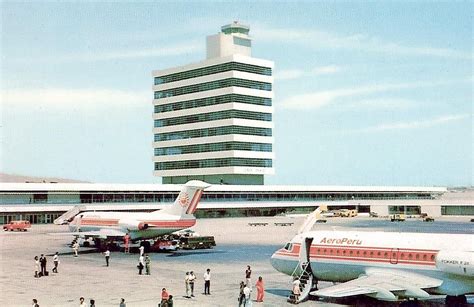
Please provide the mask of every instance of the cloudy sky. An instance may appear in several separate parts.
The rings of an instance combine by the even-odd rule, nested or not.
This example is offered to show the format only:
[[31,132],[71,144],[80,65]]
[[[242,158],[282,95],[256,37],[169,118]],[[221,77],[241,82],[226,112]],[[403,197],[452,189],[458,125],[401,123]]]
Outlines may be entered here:
[[113,2],[90,1],[86,3],[30,2],[1,1],[1,171],[20,175],[64,177],[97,182],[145,183],[162,182],[153,176],[152,149],[152,70],[187,64],[205,59],[205,36],[217,33],[222,25],[238,20],[250,26],[253,40],[253,56],[275,61],[275,92],[275,175],[266,177],[267,184],[350,185],[436,185],[446,186],[473,185],[473,163],[472,115],[473,97],[472,2],[342,2],[314,3],[310,1],[286,2],[225,1]]

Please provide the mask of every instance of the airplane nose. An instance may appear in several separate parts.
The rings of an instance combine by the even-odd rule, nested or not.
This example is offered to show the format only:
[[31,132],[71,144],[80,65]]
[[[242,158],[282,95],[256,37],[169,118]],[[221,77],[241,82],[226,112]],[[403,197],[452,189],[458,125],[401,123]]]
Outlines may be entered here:
[[277,252],[273,253],[270,259],[270,264],[271,262],[272,267],[278,271],[279,271],[279,267],[278,265],[279,259],[278,261],[276,253]]

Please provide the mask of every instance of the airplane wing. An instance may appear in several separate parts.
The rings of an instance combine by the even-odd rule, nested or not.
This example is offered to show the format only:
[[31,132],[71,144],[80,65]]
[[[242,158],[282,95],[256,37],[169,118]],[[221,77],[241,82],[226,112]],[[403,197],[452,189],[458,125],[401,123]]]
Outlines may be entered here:
[[82,238],[89,237],[104,239],[106,239],[109,237],[121,237],[123,238],[126,234],[127,233],[118,230],[108,229],[102,229],[98,231],[78,232],[54,233],[49,233],[52,235],[69,235],[78,237]]
[[441,280],[414,273],[401,271],[381,270],[370,270],[366,275],[362,275],[358,278],[350,281],[312,292],[311,294],[318,296],[325,297],[339,298],[343,297],[359,295],[366,295],[378,299],[388,301],[394,301],[398,300],[397,296],[417,298],[428,298],[429,294],[422,289],[436,287],[441,285],[443,281]]

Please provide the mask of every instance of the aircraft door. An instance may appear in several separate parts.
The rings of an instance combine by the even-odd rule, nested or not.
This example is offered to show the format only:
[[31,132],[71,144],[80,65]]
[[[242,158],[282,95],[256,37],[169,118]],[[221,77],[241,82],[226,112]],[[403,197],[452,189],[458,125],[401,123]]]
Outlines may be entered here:
[[313,241],[313,238],[311,237],[307,237],[302,240],[302,242],[301,247],[299,255],[299,260],[300,264],[305,263],[309,263],[310,261],[310,253],[311,245]]
[[396,264],[398,263],[399,253],[399,249],[397,248],[392,248],[390,252],[390,263],[392,264]]

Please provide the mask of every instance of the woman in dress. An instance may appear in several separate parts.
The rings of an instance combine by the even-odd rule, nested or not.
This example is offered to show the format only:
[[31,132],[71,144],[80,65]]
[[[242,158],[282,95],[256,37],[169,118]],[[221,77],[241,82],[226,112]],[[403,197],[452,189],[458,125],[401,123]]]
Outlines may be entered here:
[[263,302],[264,294],[264,285],[263,280],[261,276],[259,276],[257,282],[256,281],[257,297],[256,302]]

